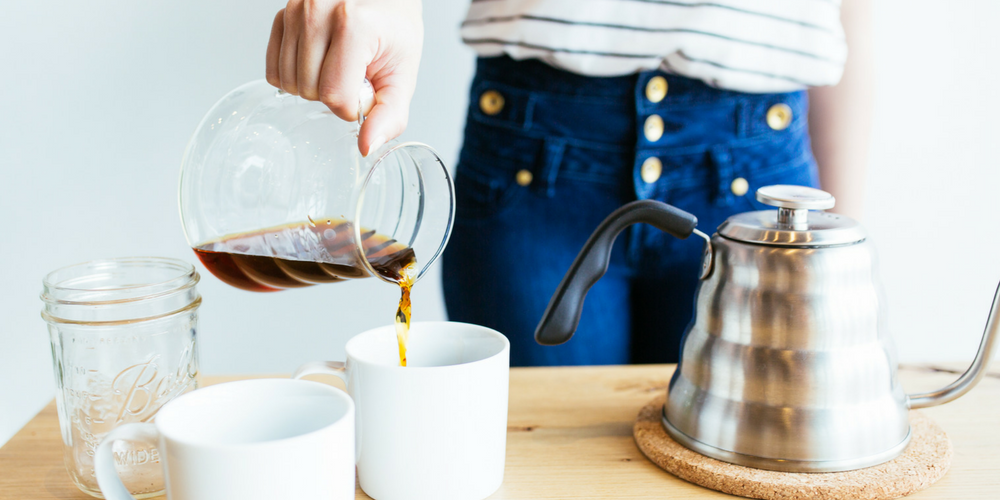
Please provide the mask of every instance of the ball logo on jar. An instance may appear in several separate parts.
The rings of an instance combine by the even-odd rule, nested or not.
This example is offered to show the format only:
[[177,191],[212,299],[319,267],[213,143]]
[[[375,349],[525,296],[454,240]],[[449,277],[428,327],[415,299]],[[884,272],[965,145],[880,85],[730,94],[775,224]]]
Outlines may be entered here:
[[[156,361],[160,358],[159,354],[151,356],[147,361],[129,366],[116,375],[112,382],[112,398],[121,400],[121,405],[117,413],[116,424],[126,421],[144,421],[156,411],[162,403],[183,392],[193,384],[197,371],[194,355],[194,341],[192,340],[182,352],[175,372],[159,377],[159,367]],[[134,419],[128,417],[139,417]]]

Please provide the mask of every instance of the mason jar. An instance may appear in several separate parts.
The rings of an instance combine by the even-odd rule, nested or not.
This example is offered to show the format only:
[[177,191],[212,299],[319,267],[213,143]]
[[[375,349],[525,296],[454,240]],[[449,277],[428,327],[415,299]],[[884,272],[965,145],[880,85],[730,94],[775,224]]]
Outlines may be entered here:
[[[173,398],[195,388],[198,363],[196,336],[197,312],[202,300],[196,288],[200,278],[193,266],[180,260],[152,257],[138,257],[91,261],[57,270],[44,277],[41,298],[44,304],[42,317],[48,324],[57,389],[57,404],[66,465],[71,478],[83,492],[102,498],[95,478],[93,461],[96,448],[111,429],[123,423],[152,421],[160,407]],[[158,450],[154,447],[118,441],[114,450],[115,462],[124,484],[139,499],[162,494],[164,487]]]

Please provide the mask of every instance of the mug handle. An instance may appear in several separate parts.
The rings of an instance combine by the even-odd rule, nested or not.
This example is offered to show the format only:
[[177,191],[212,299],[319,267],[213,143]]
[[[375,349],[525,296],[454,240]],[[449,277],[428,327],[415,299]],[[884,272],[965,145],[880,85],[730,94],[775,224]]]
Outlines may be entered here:
[[[299,379],[305,376],[315,374],[332,375],[341,379],[347,388],[348,382],[346,362],[336,361],[315,361],[303,364],[295,371],[291,377],[293,379]],[[355,449],[356,452],[355,463],[360,462],[361,450],[361,434],[360,430],[361,422],[360,418],[355,417],[356,436]]]
[[302,364],[293,374],[291,379],[299,379],[305,376],[313,374],[318,374],[333,375],[341,379],[344,383],[346,388],[348,382],[346,372],[346,363],[337,361],[315,361]]
[[154,424],[146,423],[128,423],[112,429],[105,437],[96,450],[94,462],[96,478],[101,491],[107,500],[130,500],[134,499],[119,477],[114,463],[113,446],[116,441],[124,440],[141,442],[153,446],[158,446],[159,434]]

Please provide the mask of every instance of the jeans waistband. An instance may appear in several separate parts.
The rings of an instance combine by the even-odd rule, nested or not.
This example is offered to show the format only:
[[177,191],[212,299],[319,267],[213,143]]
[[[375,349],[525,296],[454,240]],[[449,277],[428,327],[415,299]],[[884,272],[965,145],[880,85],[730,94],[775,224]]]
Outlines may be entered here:
[[[557,69],[537,60],[516,61],[507,56],[479,58],[470,96],[470,119],[485,124],[509,129],[539,138],[559,137],[574,145],[602,149],[633,149],[668,154],[672,151],[705,149],[718,144],[738,145],[779,138],[806,126],[807,100],[805,92],[770,94],[750,94],[714,88],[701,81],[657,71],[650,71],[619,77],[588,77]],[[768,111],[777,104],[785,104],[791,112],[791,122],[779,131],[768,125]],[[651,102],[645,90],[651,79],[659,76],[667,81],[667,93],[659,102]],[[662,119],[662,136],[654,141],[644,131],[644,126],[653,114]],[[499,93],[503,106],[489,114],[480,101],[489,90]]]

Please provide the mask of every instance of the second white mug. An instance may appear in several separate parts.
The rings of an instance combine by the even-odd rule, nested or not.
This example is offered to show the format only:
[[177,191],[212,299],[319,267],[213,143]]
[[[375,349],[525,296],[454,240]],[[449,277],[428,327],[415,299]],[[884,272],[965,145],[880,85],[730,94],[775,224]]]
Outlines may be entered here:
[[400,366],[394,325],[378,328],[354,336],[346,345],[346,362],[314,362],[305,364],[296,371],[294,378],[320,373],[331,374],[343,379],[356,406],[356,440],[358,477],[361,488],[375,500],[481,500],[495,492],[502,483],[505,463],[509,370],[509,342],[502,334],[481,326],[451,322],[416,322],[411,326],[406,368]]
[[158,460],[163,467],[168,500],[204,500],[239,499],[243,500],[308,499],[348,500],[354,498],[354,404],[342,391],[316,382],[281,379],[259,379],[224,383],[191,392],[167,403],[157,414],[155,423],[129,423],[113,429],[97,449],[95,459],[96,475],[101,491],[108,500],[129,500],[133,498],[118,476],[115,465],[115,444],[119,441],[142,442],[159,450]]

